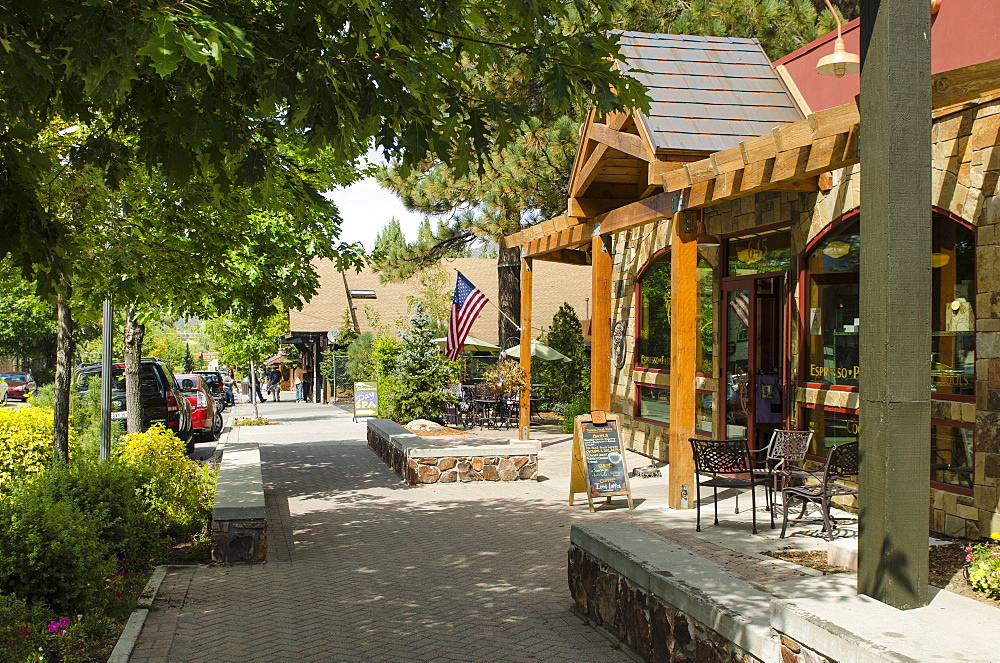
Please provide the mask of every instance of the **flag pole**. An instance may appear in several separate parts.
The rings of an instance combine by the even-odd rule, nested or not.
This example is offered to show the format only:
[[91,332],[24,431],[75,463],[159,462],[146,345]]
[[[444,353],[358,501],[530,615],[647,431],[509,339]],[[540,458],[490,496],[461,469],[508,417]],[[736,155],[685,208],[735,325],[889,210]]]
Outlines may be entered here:
[[[488,303],[494,307],[499,313],[501,315],[508,320],[511,324],[515,326],[520,333],[521,329],[521,326],[518,321],[515,320],[505,312],[491,300],[487,299]],[[543,329],[536,327],[530,327],[539,331],[544,331]],[[461,271],[454,267],[451,268],[458,273]]]

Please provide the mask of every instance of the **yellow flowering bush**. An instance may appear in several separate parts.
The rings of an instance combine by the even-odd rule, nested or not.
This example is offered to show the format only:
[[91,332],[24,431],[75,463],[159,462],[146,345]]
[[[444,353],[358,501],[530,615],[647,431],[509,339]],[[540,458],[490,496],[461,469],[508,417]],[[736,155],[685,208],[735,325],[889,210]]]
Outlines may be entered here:
[[977,543],[966,547],[966,574],[970,584],[973,588],[995,598],[1000,597],[1000,548],[997,544],[1000,539],[1000,533],[995,532],[991,534],[991,543]]
[[[9,494],[13,487],[27,477],[36,475],[51,463],[53,451],[53,412],[51,408],[30,406],[18,408],[0,408],[0,495]],[[72,429],[70,435],[71,451],[76,444],[76,435]]]
[[209,464],[192,461],[185,453],[185,444],[170,431],[156,423],[145,432],[127,434],[115,450],[116,460],[132,467],[145,478],[144,491],[149,502],[165,516],[171,525],[184,529],[190,526],[200,527],[204,525],[214,499],[217,471]]

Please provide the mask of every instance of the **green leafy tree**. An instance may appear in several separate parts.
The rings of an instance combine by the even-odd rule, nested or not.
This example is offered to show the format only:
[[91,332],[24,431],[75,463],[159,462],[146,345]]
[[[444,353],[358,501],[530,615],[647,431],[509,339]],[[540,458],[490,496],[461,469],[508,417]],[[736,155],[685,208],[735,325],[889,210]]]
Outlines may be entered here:
[[[226,316],[209,320],[206,324],[206,331],[219,353],[220,361],[229,366],[244,367],[252,377],[256,369],[261,366],[261,362],[276,349],[278,340],[287,330],[287,316],[282,312],[272,308],[270,315],[262,317],[256,315],[231,313]],[[259,416],[256,399],[254,399],[255,417]]]
[[[61,217],[46,212],[39,202],[40,184],[57,161],[34,146],[36,136],[56,117],[72,122],[101,118],[134,138],[134,148],[143,165],[160,169],[167,181],[175,184],[199,175],[211,179],[217,192],[245,184],[262,184],[265,191],[288,171],[281,144],[294,138],[311,149],[330,148],[337,163],[353,163],[373,143],[414,163],[428,153],[447,155],[456,163],[472,164],[495,141],[502,142],[526,113],[488,84],[483,72],[506,73],[511,53],[517,55],[525,72],[538,75],[540,97],[557,109],[587,96],[605,110],[645,98],[640,86],[613,69],[614,40],[606,35],[611,5],[603,0],[585,3],[544,0],[535,3],[475,1],[450,5],[390,7],[380,3],[309,2],[237,0],[231,2],[125,3],[72,0],[49,0],[38,3],[16,3],[0,10],[0,119],[6,128],[3,164],[6,184],[0,192],[0,230],[19,263],[58,266],[63,229]],[[82,147],[81,157],[108,170],[121,143],[99,132]],[[297,199],[308,202],[313,193],[303,187]]]
[[444,388],[457,379],[457,364],[447,359],[433,340],[434,336],[430,318],[421,302],[417,302],[415,315],[411,318],[411,326],[402,339],[402,347],[398,355],[392,394],[394,419],[400,423],[418,418],[439,418],[446,405],[455,401],[455,396]]
[[398,337],[387,332],[381,332],[374,339],[370,356],[370,365],[374,370],[372,377],[377,380],[378,406],[378,415],[382,418],[395,419],[397,382],[396,377],[396,370],[402,348],[402,343]]
[[540,382],[548,385],[548,396],[558,403],[569,403],[579,394],[589,390],[590,383],[589,360],[587,356],[579,318],[571,305],[564,303],[554,315],[549,329],[542,338],[543,342],[570,358],[570,362],[537,360],[532,362],[533,373]]

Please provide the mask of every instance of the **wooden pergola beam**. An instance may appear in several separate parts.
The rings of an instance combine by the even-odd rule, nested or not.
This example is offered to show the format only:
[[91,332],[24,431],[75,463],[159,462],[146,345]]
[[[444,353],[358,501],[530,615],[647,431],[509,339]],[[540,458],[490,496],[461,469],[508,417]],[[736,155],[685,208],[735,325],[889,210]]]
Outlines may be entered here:
[[[527,247],[527,255],[532,256],[575,248],[586,242],[595,225],[583,220],[591,217],[599,222],[603,232],[617,232],[665,218],[675,192],[682,192],[685,210],[699,209],[767,190],[786,191],[829,190],[829,172],[858,163],[859,112],[856,101],[810,114],[803,120],[782,126],[763,136],[742,141],[737,147],[714,153],[703,159],[685,164],[665,161],[658,155],[651,161],[647,176],[652,182],[657,176],[665,191],[608,211],[598,211],[584,202],[587,198],[570,198],[570,215],[555,218],[551,226],[534,226],[507,237],[507,246]],[[937,74],[932,77],[932,101],[935,109],[957,104],[1000,89],[1000,59]],[[630,116],[622,113],[609,118],[609,124],[597,132],[606,135],[606,128],[617,132]],[[608,145],[590,140],[595,146],[587,161],[600,154],[593,164],[595,170]],[[592,174],[586,164],[578,166],[574,178],[574,190],[585,190],[577,186],[582,173]],[[581,226],[577,232],[566,232],[573,224]],[[593,199],[606,202],[614,199]]]
[[[600,169],[602,161],[609,146],[594,140],[596,144],[586,159],[574,174],[571,181],[570,192],[572,196],[578,196],[585,192],[596,177]],[[585,141],[591,140],[590,133],[598,126],[602,126],[612,131],[618,131],[628,120],[631,114],[618,112],[608,115],[606,124],[596,123],[591,124],[588,132],[585,136]]]
[[559,250],[544,254],[534,255],[533,259],[544,261],[555,262],[566,264],[583,265],[591,265],[592,263],[590,252],[582,250],[566,249],[559,249]]

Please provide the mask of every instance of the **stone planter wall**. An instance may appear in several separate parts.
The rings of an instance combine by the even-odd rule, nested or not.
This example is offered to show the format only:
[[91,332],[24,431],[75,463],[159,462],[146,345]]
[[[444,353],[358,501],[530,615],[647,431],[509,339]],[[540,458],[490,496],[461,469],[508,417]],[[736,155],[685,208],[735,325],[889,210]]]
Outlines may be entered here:
[[436,443],[416,436],[397,424],[387,420],[368,420],[368,442],[373,451],[400,475],[410,485],[460,482],[536,480],[538,472],[537,448],[533,444],[515,443],[506,445],[493,443],[456,445]]
[[740,663],[761,662],[758,658],[740,648],[713,630],[690,619],[688,615],[658,600],[647,592],[636,587],[624,577],[596,558],[574,546],[570,548],[568,570],[570,587],[577,609],[594,624],[608,630],[645,661],[660,661],[710,663],[736,662]]

